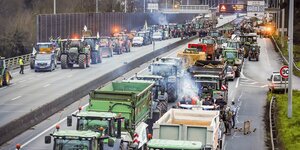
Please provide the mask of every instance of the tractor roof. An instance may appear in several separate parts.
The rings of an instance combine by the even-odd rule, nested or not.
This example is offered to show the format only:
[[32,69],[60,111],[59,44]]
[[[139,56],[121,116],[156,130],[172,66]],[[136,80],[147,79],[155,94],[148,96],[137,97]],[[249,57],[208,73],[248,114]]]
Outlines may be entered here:
[[52,135],[55,137],[61,137],[73,139],[84,138],[97,138],[101,136],[100,133],[91,131],[90,130],[86,131],[70,130],[60,130],[56,132]]
[[107,118],[107,119],[111,118],[115,118],[117,115],[117,114],[109,112],[100,112],[88,111],[84,111],[82,112],[78,112],[80,113],[76,114],[76,117],[83,117],[98,118]]

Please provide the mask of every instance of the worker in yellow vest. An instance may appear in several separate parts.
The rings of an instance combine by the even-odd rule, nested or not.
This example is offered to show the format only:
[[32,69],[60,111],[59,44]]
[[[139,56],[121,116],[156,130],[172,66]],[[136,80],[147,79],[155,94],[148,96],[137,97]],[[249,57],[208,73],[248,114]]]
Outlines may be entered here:
[[24,74],[24,61],[22,57],[20,57],[19,61],[20,69],[20,73],[19,71],[20,74]]

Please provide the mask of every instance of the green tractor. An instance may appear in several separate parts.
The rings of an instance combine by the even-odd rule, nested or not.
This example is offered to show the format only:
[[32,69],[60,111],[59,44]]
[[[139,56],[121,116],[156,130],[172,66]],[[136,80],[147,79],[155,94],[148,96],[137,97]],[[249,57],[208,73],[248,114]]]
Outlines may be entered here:
[[4,57],[0,57],[0,87],[9,85],[10,84],[10,80],[12,79],[11,75],[6,66],[6,65]]
[[249,52],[250,50],[251,44],[253,44],[257,43],[257,37],[258,37],[256,33],[248,33],[250,34],[245,34],[240,36],[241,45],[244,47],[244,58],[247,58],[249,56]]
[[228,65],[233,66],[233,67],[234,70],[237,78],[238,76],[239,78],[240,74],[242,68],[243,62],[243,58],[240,57],[242,56],[237,49],[233,48],[225,48],[223,51],[223,56],[225,63],[226,61]]
[[48,135],[50,136],[45,136],[45,144],[50,144],[53,136],[54,145],[53,143],[53,150],[113,150],[120,149],[121,142],[120,138],[116,139],[112,139],[108,136],[106,136],[98,132],[90,131],[91,130],[86,131],[70,130],[59,130],[59,127],[57,127],[57,131],[52,134]]
[[259,46],[256,44],[251,44],[250,47],[249,54],[249,58],[248,56],[249,61],[253,60],[254,59],[257,61],[259,61],[260,50],[260,46]]
[[82,41],[79,39],[70,39],[72,40],[68,40],[67,43],[66,47],[62,50],[61,59],[61,67],[62,69],[73,68],[74,63],[79,65],[79,68],[85,69],[85,68],[90,66],[90,54],[91,48],[86,42]]

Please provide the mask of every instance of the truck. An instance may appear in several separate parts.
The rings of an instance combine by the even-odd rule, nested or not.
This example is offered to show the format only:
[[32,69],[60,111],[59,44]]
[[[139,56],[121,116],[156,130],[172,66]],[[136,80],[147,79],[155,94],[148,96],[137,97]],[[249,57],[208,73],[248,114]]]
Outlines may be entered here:
[[243,60],[245,60],[241,57],[243,57],[243,53],[242,55],[237,49],[228,47],[223,50],[223,60],[227,62],[228,65],[232,66],[235,72],[236,77],[240,77],[241,72],[243,64]]
[[[45,136],[45,144],[50,144],[53,137],[54,144],[53,145],[53,150],[67,150],[71,149],[82,150],[119,150],[122,145],[120,138],[113,139],[108,136],[105,136],[101,133],[88,130],[89,131],[69,130],[62,130],[56,129],[58,130],[48,136]],[[105,140],[109,141],[105,144],[104,142]]]
[[228,62],[216,61],[197,61],[192,67],[188,68],[188,72],[195,83],[196,87],[198,87],[198,96],[202,98],[203,98],[208,94],[212,95],[212,98],[216,99],[221,95],[223,95],[224,100],[227,101],[228,99],[228,89],[223,87],[228,87],[228,83],[226,79],[227,63]]
[[247,58],[249,54],[251,44],[253,44],[257,43],[257,39],[258,37],[256,33],[249,33],[241,35],[240,36],[240,40],[241,44],[244,49],[244,58]]
[[112,40],[110,37],[106,36],[101,36],[99,39],[99,45],[102,53],[102,57],[113,57],[113,53]]
[[180,87],[181,69],[181,63],[180,59],[176,58],[161,58],[163,59],[158,59],[158,61],[151,63],[149,67],[149,72],[153,75],[155,75],[160,76],[164,78],[165,89],[168,94],[168,100],[169,102],[173,102],[177,100]]
[[[195,142],[195,149],[197,149],[201,146],[200,150],[203,149],[210,149],[214,150],[218,149],[222,149],[225,137],[224,135],[220,133],[219,111],[190,110],[184,109],[171,109],[162,116],[159,120],[154,123],[153,128],[153,139],[148,142],[148,147],[154,147],[160,149],[171,149],[175,146],[171,144],[178,142],[179,143],[191,143]],[[187,145],[181,145],[184,147],[181,149],[189,149]],[[169,143],[164,140],[173,140]],[[155,147],[155,145],[161,145],[161,147]],[[175,147],[175,149],[180,149],[180,147]],[[154,142],[156,143],[154,146]]]
[[[36,43],[36,44],[33,48],[30,59],[30,67],[31,69],[35,69],[36,73],[38,71],[47,70],[51,71],[55,69],[57,66],[57,52],[59,49],[54,43],[50,42],[38,42],[40,43]],[[37,57],[38,55],[38,59]]]
[[190,67],[190,66],[194,65],[197,60],[206,60],[206,53],[204,52],[199,52],[197,48],[187,48],[182,51],[180,51],[177,53],[177,57],[181,58],[183,63],[183,67],[186,68]]
[[11,85],[10,84],[10,82],[12,79],[11,75],[7,67],[5,62],[5,58],[0,56],[0,87],[5,86]]
[[254,59],[257,61],[259,61],[260,50],[260,46],[259,46],[256,44],[251,44],[250,47],[248,60],[250,61]]
[[73,68],[73,65],[78,64],[80,69],[85,69],[85,68],[90,66],[90,54],[91,50],[87,43],[82,41],[81,39],[69,39],[66,44],[65,49],[62,50],[61,59],[61,68],[64,69]]
[[91,57],[90,55],[91,60],[91,64],[97,64],[102,62],[102,52],[99,45],[99,33],[97,33],[97,36],[92,36],[92,31],[87,29],[86,25],[82,31],[82,38],[85,43],[86,41],[86,44],[90,47],[90,51]]
[[142,148],[148,141],[147,136],[147,128],[148,124],[146,123],[148,119],[151,119],[152,113],[151,115],[152,100],[151,98],[152,94],[151,92],[154,85],[154,82],[138,82],[122,81],[117,82],[113,82],[108,84],[103,87],[97,89],[90,92],[89,104],[86,109],[86,111],[91,112],[105,112],[120,114],[124,117],[124,121],[122,121],[122,136],[127,138],[122,138],[123,141],[127,143],[132,147]]
[[202,38],[198,41],[202,44],[205,44],[206,46],[206,54],[207,60],[214,60],[215,58],[215,54],[216,56],[215,52],[217,48],[217,43],[215,39],[211,37],[207,36],[207,37]]

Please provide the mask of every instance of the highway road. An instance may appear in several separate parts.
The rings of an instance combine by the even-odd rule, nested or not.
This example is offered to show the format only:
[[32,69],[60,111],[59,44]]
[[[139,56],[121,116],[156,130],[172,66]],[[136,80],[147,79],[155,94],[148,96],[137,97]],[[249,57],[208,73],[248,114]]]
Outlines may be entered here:
[[[107,58],[103,60],[103,63],[94,65],[84,70],[75,68],[63,70],[59,68],[52,72],[39,72],[37,73],[32,70],[26,69],[24,75],[19,75],[17,71],[12,74],[13,76],[12,85],[6,87],[0,88],[0,127],[7,123],[22,116],[23,115],[45,104],[50,102],[66,93],[71,91],[78,87],[87,83],[106,73],[107,73],[121,66],[125,63],[133,60],[153,51],[153,45],[147,45],[149,46],[138,47],[134,47],[130,53],[125,53],[121,55],[115,55],[111,58]],[[156,42],[155,49],[161,48],[180,40],[179,38]]]
[[[259,38],[258,43],[261,47],[260,61],[249,61],[245,59],[241,77],[229,83],[229,100],[235,101],[238,108],[236,120],[237,120],[236,127],[243,127],[243,122],[250,119],[252,129],[256,128],[256,132],[246,135],[240,132],[234,132],[226,137],[225,145],[225,149],[230,150],[261,150],[266,149],[265,138],[265,129],[263,120],[264,112],[264,107],[266,103],[266,94],[268,91],[267,82],[267,78],[271,75],[273,71],[278,71],[282,65],[282,60],[279,55],[275,52],[274,47],[270,39],[263,38]],[[42,122],[16,137],[0,147],[0,150],[14,150],[15,144],[19,143],[24,146],[21,150],[47,150],[51,149],[51,145],[44,144],[44,136],[53,132],[56,124],[60,124],[62,129],[74,129],[74,127],[66,127],[66,116],[67,116],[76,111],[79,106],[85,106],[88,102],[88,96],[86,96]],[[58,88],[72,88],[70,87],[63,87],[62,83],[69,78],[76,78],[72,81],[67,82],[64,84],[75,86],[73,82],[78,80],[76,74],[83,73],[82,70],[77,69],[71,70],[60,70],[60,69],[52,73],[28,73],[34,76],[31,80],[43,81],[38,78],[48,79],[42,84],[38,84],[40,87],[35,89],[38,90],[47,91],[46,84],[50,84],[49,87]],[[136,73],[143,74],[147,73],[148,62],[116,79],[116,80],[120,80],[131,77]],[[13,87],[19,87],[19,90],[24,91],[21,87],[23,83],[31,82],[25,79],[26,73],[25,76],[16,76],[14,85],[5,89],[1,89],[0,92],[7,90]],[[96,73],[103,71],[100,66],[104,64],[100,64],[91,67],[87,74],[88,75],[98,74]],[[129,54],[114,57],[115,61],[120,65],[126,60],[122,59],[133,57]],[[161,56],[176,56],[177,51],[181,50],[187,45],[182,45],[167,53]],[[293,76],[293,89],[300,89],[300,78]],[[145,51],[145,49],[151,51],[152,46],[148,46],[139,51],[138,48],[134,50],[135,56]],[[52,81],[48,78],[56,79],[56,75],[60,75],[58,81]],[[47,99],[46,95],[40,94],[42,98]],[[18,102],[22,97],[12,101]],[[111,59],[106,59],[104,63],[110,64],[107,61]],[[14,107],[16,109],[22,105],[18,105]],[[169,42],[164,41],[162,45]],[[61,92],[61,90],[56,90],[56,92]],[[34,95],[39,95],[37,91]],[[171,39],[175,41],[179,39]],[[30,91],[25,92],[26,93],[30,93]],[[27,103],[24,101],[23,105]],[[192,42],[198,42],[196,40]]]

